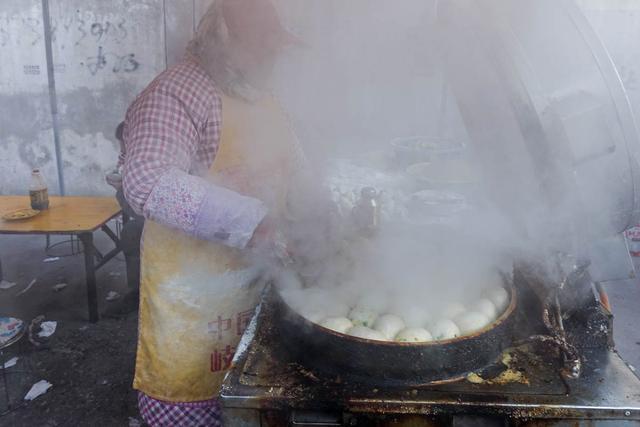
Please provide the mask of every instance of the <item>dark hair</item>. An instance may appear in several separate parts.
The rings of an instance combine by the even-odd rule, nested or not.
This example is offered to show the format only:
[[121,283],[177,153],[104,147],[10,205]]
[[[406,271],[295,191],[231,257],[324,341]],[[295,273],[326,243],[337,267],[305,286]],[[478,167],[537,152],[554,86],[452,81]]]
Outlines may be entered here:
[[115,132],[115,136],[118,141],[123,142],[124,127],[125,123],[123,122],[121,122],[117,127]]

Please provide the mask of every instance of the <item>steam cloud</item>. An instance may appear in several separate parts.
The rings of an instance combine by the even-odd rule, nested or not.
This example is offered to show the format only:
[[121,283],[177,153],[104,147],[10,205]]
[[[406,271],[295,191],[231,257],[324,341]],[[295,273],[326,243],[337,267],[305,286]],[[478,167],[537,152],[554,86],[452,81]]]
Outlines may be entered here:
[[[326,194],[307,188],[303,204],[307,212],[316,212],[289,229],[289,237],[305,245],[316,257],[311,280],[324,287],[339,287],[347,283],[360,296],[374,289],[413,296],[426,305],[457,298],[471,288],[484,286],[497,280],[496,270],[510,272],[513,262],[520,259],[538,263],[551,280],[558,280],[554,252],[571,252],[582,255],[590,239],[616,231],[607,216],[615,208],[626,212],[626,206],[616,206],[616,195],[609,194],[602,170],[590,176],[587,168],[582,171],[571,162],[571,155],[555,139],[543,142],[551,160],[542,171],[532,160],[532,154],[513,134],[523,139],[499,104],[495,102],[489,81],[478,78],[489,54],[475,45],[466,47],[469,35],[442,28],[437,1],[335,0],[310,1],[276,0],[284,24],[304,42],[304,46],[287,50],[276,68],[273,85],[290,117],[308,158],[314,181],[332,190],[340,219],[330,240],[317,212],[326,212]],[[408,172],[412,162],[399,158],[398,150],[390,142],[414,137],[442,143],[441,148],[455,148],[453,155],[430,158],[432,165],[445,164],[443,175],[467,174],[471,177],[464,186],[418,186]],[[372,186],[381,191],[382,228],[376,238],[343,246],[350,211],[362,186]],[[423,213],[425,197],[428,212],[434,199],[455,198],[462,193],[464,200],[447,219],[429,220],[433,212]],[[476,123],[475,135],[469,135],[469,107],[490,112],[484,129]],[[501,31],[506,17],[488,13],[482,16],[484,29]],[[459,103],[461,91],[484,93],[483,102],[473,105]],[[516,2],[492,0],[493,10],[504,10],[505,15],[516,13]],[[546,2],[522,2],[528,8],[547,8],[559,16],[565,9]],[[576,175],[593,184],[593,200],[589,200],[589,188],[573,187]],[[624,150],[613,151],[603,170],[612,171]],[[628,189],[632,179],[620,171],[620,189]],[[447,59],[446,49],[457,48],[465,54]],[[474,2],[451,1],[462,9],[474,9]],[[584,153],[599,152],[599,146],[584,145]],[[557,107],[557,115],[570,108],[568,101]],[[486,140],[477,141],[478,127]],[[518,35],[526,42],[526,29]],[[461,173],[459,163],[468,169]]]

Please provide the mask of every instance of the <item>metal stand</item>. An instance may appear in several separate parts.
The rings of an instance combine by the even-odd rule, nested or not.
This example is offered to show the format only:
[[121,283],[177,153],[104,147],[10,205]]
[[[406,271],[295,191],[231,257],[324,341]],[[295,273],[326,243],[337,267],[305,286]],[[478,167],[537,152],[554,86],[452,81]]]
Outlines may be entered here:
[[95,249],[93,245],[93,233],[84,233],[79,236],[84,248],[85,269],[87,290],[89,313],[89,319],[93,324],[99,320],[97,297],[96,280],[95,271],[96,273],[96,267],[94,261],[94,253]]
[[[69,239],[58,242],[51,244],[51,235],[47,233],[46,237],[46,241],[45,252],[48,257],[67,257],[77,255],[82,253],[82,250],[79,239],[75,235],[70,235]],[[50,252],[52,249],[68,243],[69,243],[71,247],[71,252],[69,253],[55,254]]]
[[82,243],[85,263],[85,269],[90,322],[94,323],[99,320],[99,315],[97,298],[96,277],[96,271],[117,255],[122,249],[118,236],[105,224],[100,229],[115,243],[115,248],[106,254],[102,254],[95,246],[92,232],[81,233],[77,236]]
[[[84,254],[85,270],[88,302],[89,320],[92,324],[99,320],[99,314],[97,297],[96,272],[99,269],[116,256],[122,251],[122,246],[120,240],[120,227],[118,222],[116,222],[116,233],[105,223],[100,229],[112,240],[115,246],[112,250],[104,254],[95,247],[93,232],[85,232],[75,235],[70,235],[70,239],[51,244],[50,234],[46,235],[46,251],[48,256],[55,256],[47,252],[48,250],[62,244],[71,243],[71,254],[55,255],[62,257]],[[123,214],[122,223],[126,224],[129,219],[127,215]],[[1,278],[1,267],[0,269],[0,280]]]

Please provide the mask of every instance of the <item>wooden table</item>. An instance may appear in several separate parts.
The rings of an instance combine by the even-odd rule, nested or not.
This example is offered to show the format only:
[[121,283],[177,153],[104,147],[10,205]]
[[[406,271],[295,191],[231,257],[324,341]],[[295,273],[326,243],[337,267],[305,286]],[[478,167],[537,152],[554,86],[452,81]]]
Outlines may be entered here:
[[[76,235],[83,244],[89,313],[89,320],[94,323],[99,319],[96,284],[96,271],[119,253],[121,249],[118,237],[108,226],[108,222],[122,213],[121,209],[116,199],[111,197],[62,197],[50,196],[50,205],[49,209],[30,219],[15,221],[7,221],[0,219],[0,234],[23,234],[32,235],[39,234]],[[0,217],[5,213],[18,209],[30,207],[30,201],[28,196],[0,196]],[[99,229],[106,233],[115,244],[115,248],[108,253],[103,255],[96,249],[93,243],[93,233]]]

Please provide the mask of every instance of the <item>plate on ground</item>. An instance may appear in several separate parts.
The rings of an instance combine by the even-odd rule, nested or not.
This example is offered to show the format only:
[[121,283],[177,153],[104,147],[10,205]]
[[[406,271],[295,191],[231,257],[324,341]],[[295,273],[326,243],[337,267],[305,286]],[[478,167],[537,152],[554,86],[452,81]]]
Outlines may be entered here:
[[22,320],[10,317],[0,317],[0,347],[6,346],[20,336],[20,335],[24,330],[24,324]]

